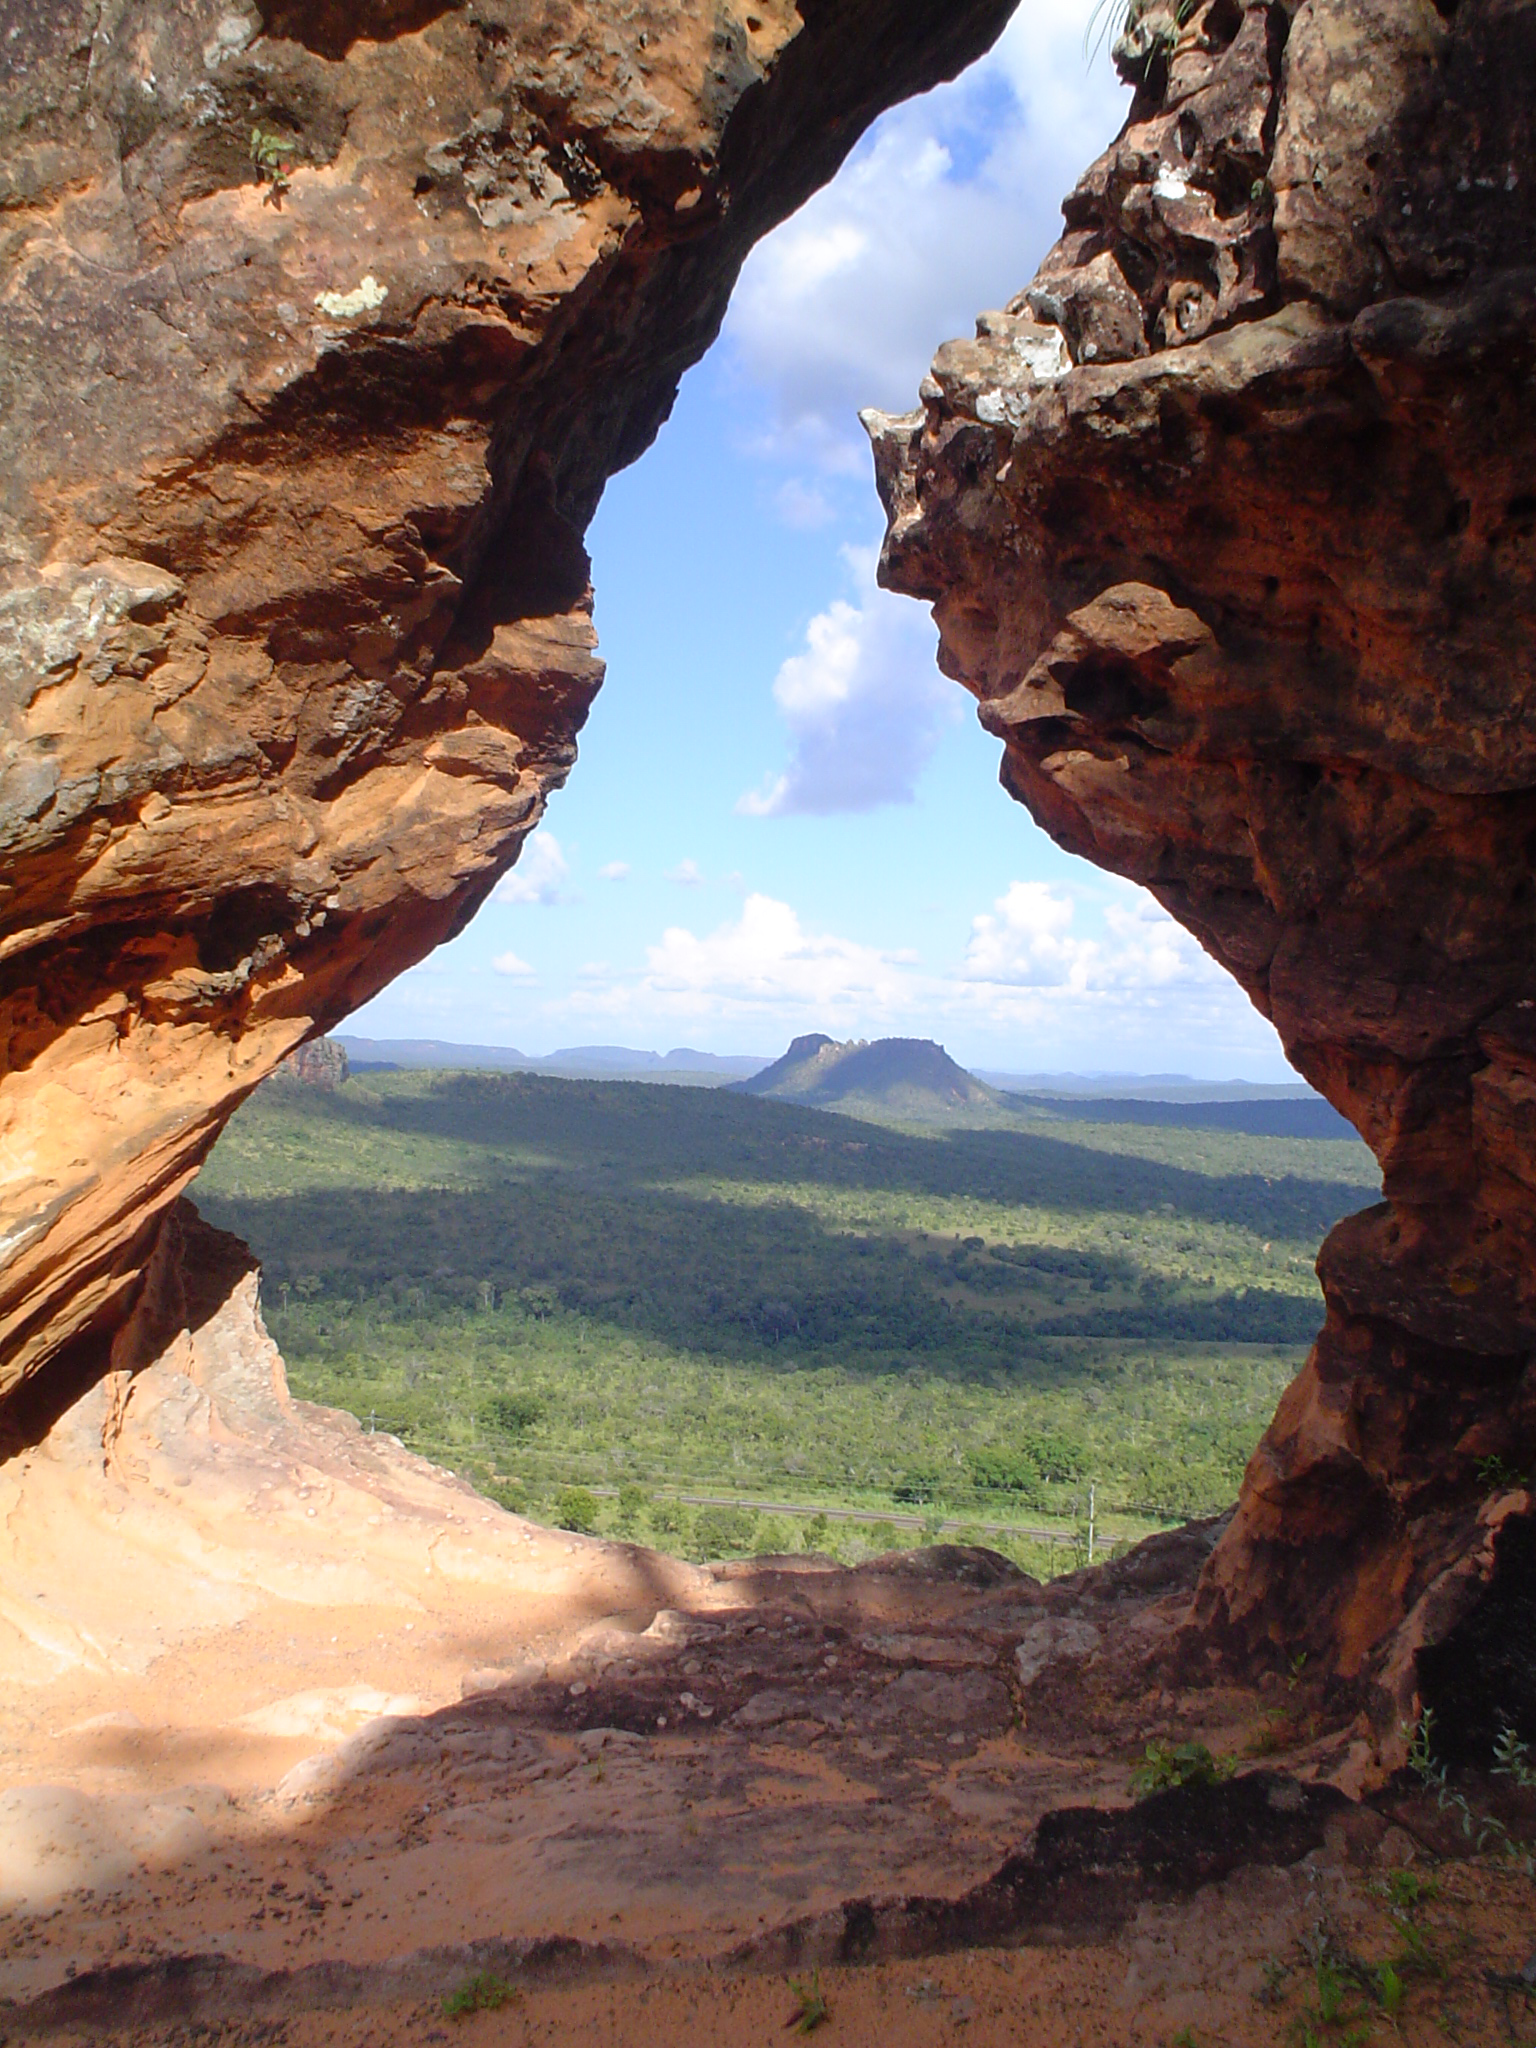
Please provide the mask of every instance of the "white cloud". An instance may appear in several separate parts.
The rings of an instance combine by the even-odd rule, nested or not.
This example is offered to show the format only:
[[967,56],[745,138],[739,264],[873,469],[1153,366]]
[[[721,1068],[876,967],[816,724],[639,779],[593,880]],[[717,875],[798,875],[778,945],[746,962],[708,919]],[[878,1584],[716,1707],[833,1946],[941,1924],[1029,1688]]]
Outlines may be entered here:
[[630,875],[631,869],[627,862],[615,860],[604,865],[598,870],[599,878],[615,882],[626,880]]
[[936,635],[924,612],[874,588],[872,552],[845,548],[844,555],[862,583],[858,604],[839,598],[808,623],[804,650],[784,661],[772,691],[791,736],[789,766],[737,800],[737,811],[751,816],[862,811],[887,803],[912,801],[918,776],[937,745],[941,727],[959,715],[961,700],[937,672],[934,657]]
[[992,911],[974,918],[963,971],[969,979],[1014,985],[1085,988],[1095,952],[1093,942],[1070,935],[1076,906],[1047,883],[1014,881]]
[[808,1020],[825,1019],[828,1029],[851,1028],[856,1018],[893,1013],[900,1006],[906,970],[896,957],[850,939],[806,930],[791,905],[756,892],[748,897],[739,915],[702,937],[682,926],[669,927],[648,951],[642,974],[575,1000],[575,1008],[632,1016],[724,1020],[775,1018],[789,1032]]
[[1073,996],[1144,993],[1181,987],[1236,992],[1232,981],[1147,893],[1124,885],[1102,908],[1103,937],[1086,936],[1074,930],[1079,904],[1072,891],[1040,881],[1014,881],[989,911],[974,917],[963,969],[964,980],[1002,990],[1048,991]]
[[1061,0],[1025,0],[993,52],[959,81],[895,110],[880,122],[837,179],[752,252],[734,296],[725,331],[734,361],[767,398],[770,420],[762,429],[762,449],[808,457],[829,473],[868,475],[868,457],[853,419],[863,404],[907,410],[938,343],[970,332],[977,311],[1001,305],[1023,287],[1060,230],[1059,203],[1072,179],[1109,143],[1127,112],[1128,98],[1104,55],[1089,63],[1082,42],[1087,8],[1062,7]]
[[515,953],[509,950],[493,957],[491,963],[493,970],[500,975],[516,978],[532,978],[535,970]]
[[498,903],[537,904],[550,907],[565,901],[569,866],[558,840],[547,828],[539,828],[524,844],[517,863],[496,886],[491,900]]
[[691,858],[685,858],[675,867],[664,872],[664,879],[676,884],[692,887],[700,886],[706,878],[696,862]]

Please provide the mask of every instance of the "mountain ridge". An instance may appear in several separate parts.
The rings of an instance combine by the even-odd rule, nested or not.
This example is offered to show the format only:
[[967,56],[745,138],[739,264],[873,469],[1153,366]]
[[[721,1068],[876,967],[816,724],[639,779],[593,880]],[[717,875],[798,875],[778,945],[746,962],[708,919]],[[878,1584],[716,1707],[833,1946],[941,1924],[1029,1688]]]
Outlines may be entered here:
[[715,1081],[749,1077],[769,1063],[765,1055],[715,1055],[680,1046],[666,1052],[617,1046],[593,1045],[561,1048],[546,1056],[527,1055],[515,1047],[457,1043],[432,1039],[372,1039],[343,1033],[334,1035],[353,1068],[412,1067],[470,1068],[541,1073],[565,1078],[658,1079],[706,1078]]

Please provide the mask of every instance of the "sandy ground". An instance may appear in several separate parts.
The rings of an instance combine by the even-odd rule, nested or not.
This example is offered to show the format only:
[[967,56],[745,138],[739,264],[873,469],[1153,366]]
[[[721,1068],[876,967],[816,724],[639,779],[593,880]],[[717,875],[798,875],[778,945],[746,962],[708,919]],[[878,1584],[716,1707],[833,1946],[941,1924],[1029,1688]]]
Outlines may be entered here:
[[[938,1550],[849,1572],[810,1558],[705,1569],[524,1523],[349,1420],[291,1403],[252,1298],[235,1300],[135,1377],[113,1377],[0,1475],[0,2039],[336,2043],[768,2041],[795,2025],[799,1985],[820,1987],[827,2041],[1017,2043],[1340,2040],[1365,2009],[1408,2039],[1536,2040],[1522,1969],[1536,1943],[1531,1880],[1507,1862],[1462,1859],[1440,1816],[1389,1801],[1353,1807],[1321,1779],[1350,1780],[1366,1739],[1321,1722],[1276,1681],[1236,1687],[1192,1662],[1179,1625],[1210,1531],[1159,1540],[1102,1570],[1043,1589],[988,1553]],[[1181,1819],[1150,1845],[1130,1794],[1130,1768],[1149,1739],[1196,1739],[1272,1773]],[[1368,1974],[1404,1944],[1384,1889],[1403,1868],[1432,1882],[1414,1922],[1425,1949],[1390,2020]],[[1318,1957],[1346,1970],[1341,2013],[1319,2018]],[[1091,1808],[1088,1835],[1048,1837],[1068,1808]]]

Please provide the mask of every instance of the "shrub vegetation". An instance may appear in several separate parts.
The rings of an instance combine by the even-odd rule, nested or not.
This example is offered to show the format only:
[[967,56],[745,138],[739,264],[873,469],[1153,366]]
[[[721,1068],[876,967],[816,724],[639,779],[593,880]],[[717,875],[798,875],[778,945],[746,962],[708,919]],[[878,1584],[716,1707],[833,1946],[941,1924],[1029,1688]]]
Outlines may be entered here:
[[1312,1258],[1330,1223],[1376,1195],[1375,1165],[1361,1144],[1161,1127],[992,1119],[984,1128],[903,1129],[714,1090],[517,1075],[365,1074],[333,1094],[281,1078],[260,1089],[223,1135],[194,1192],[210,1220],[243,1234],[264,1261],[264,1307],[300,1395],[348,1409],[520,1509],[697,1555],[800,1544],[854,1555],[968,1529],[1039,1569],[1051,1558],[1027,1529],[1055,1531],[1059,1566],[1081,1554],[1091,1483],[1101,1537],[1221,1508],[1322,1317]]

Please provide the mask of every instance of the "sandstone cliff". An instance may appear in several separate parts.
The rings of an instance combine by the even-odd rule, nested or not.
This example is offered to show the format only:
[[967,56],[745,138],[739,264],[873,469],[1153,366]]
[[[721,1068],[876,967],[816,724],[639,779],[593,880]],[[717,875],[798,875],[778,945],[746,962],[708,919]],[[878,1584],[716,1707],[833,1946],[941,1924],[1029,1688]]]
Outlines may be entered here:
[[0,1400],[54,1360],[46,1409],[102,1364],[101,1332],[124,1314],[163,1215],[242,1096],[302,1040],[339,1019],[469,919],[574,760],[574,739],[599,681],[582,533],[608,476],[649,444],[686,368],[710,343],[749,245],[826,179],[877,111],[975,57],[1007,18],[1008,0],[532,0],[44,0],[12,11],[0,52],[0,1105]]
[[1139,90],[1127,128],[1065,201],[1065,234],[1027,291],[939,354],[911,417],[868,416],[888,523],[885,584],[935,603],[945,668],[980,698],[982,722],[1005,742],[1003,783],[1062,844],[1145,885],[1240,980],[1306,1076],[1361,1128],[1383,1164],[1386,1203],[1336,1228],[1320,1255],[1328,1322],[1249,1469],[1238,1514],[1202,1583],[1204,1620],[1247,1646],[1312,1644],[1345,1677],[1383,1680],[1382,1717],[1412,1704],[1416,1647],[1446,1637],[1494,1573],[1498,1527],[1530,1507],[1520,1483],[1536,1452],[1536,727],[1532,608],[1536,579],[1536,96],[1536,9],[1526,0],[1215,0],[1174,8],[1134,4],[1115,58]]

